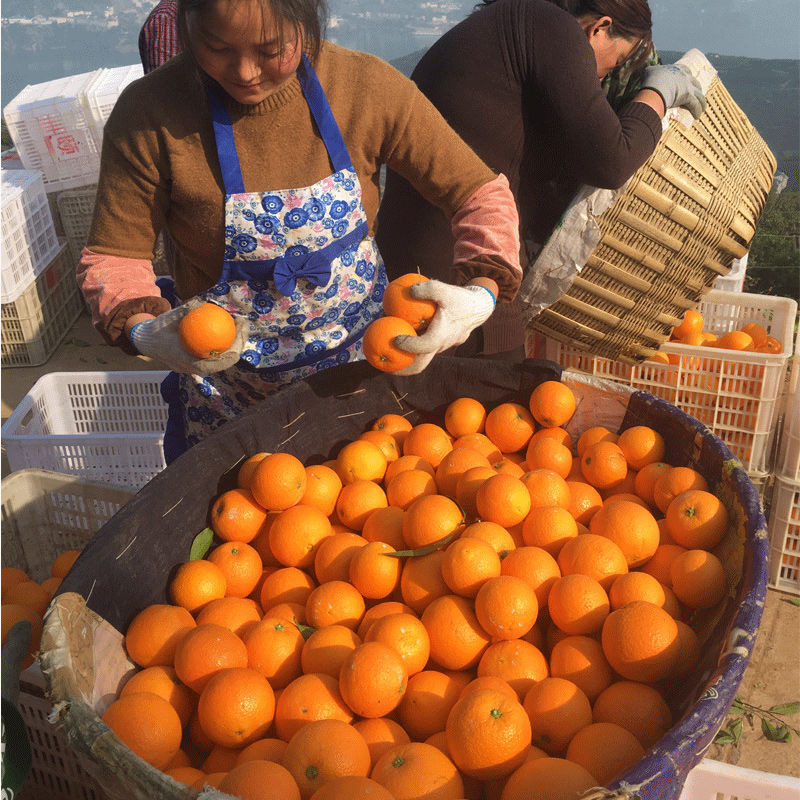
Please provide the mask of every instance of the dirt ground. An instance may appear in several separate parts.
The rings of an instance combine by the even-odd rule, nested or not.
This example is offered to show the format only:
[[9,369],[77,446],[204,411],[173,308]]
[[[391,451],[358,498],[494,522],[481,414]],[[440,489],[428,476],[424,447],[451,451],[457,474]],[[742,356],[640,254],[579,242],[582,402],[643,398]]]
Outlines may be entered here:
[[[794,595],[770,589],[753,655],[740,687],[739,694],[745,702],[763,709],[793,701],[800,701],[800,607],[792,603]],[[130,356],[105,345],[84,313],[76,322],[48,362],[40,366],[2,369],[0,373],[0,393],[2,397],[2,418],[4,422],[38,378],[47,373],[60,372],[163,369],[160,365],[142,356]],[[755,717],[753,727],[744,722],[740,745],[712,746],[705,756],[712,759],[767,772],[800,777],[800,736],[793,736],[790,743],[780,743],[767,740],[761,730],[760,720]],[[794,727],[800,729],[800,713],[786,720]],[[8,465],[3,452],[2,475],[8,474]],[[800,780],[796,795],[800,798]]]

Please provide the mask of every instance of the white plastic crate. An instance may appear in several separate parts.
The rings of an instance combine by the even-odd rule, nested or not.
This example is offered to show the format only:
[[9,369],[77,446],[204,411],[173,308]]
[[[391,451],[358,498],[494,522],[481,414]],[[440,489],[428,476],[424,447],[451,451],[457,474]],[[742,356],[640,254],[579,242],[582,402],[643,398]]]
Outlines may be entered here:
[[714,282],[713,287],[716,290],[722,291],[741,292],[742,290],[745,278],[749,253],[740,258],[734,260],[730,273],[727,275],[718,277]]
[[779,476],[775,478],[770,507],[768,527],[770,539],[770,584],[778,589],[800,595],[800,481],[790,481]]
[[0,169],[7,170],[20,170],[24,169],[21,159],[15,148],[10,148],[10,149],[0,152]]
[[92,132],[93,122],[87,115],[81,100],[82,94],[101,70],[88,72],[27,86],[5,107],[3,114],[12,139],[26,169],[39,170],[43,175],[43,182],[48,192],[82,186],[96,181],[99,173],[99,150]]
[[703,759],[689,774],[679,800],[796,800],[800,795],[800,778],[756,770],[709,759]]
[[800,329],[798,333],[787,392],[785,398],[783,435],[781,440],[777,463],[777,474],[786,479],[800,481]]
[[143,76],[143,68],[141,64],[111,68],[100,69],[80,97],[87,117],[92,123],[92,131],[97,148],[101,150],[102,142],[103,128],[120,94],[125,87],[134,80]]
[[0,302],[5,303],[14,301],[48,265],[59,251],[59,244],[45,191],[41,173],[29,170],[4,170],[0,170],[0,187],[2,191],[2,207],[0,212],[2,223],[2,290],[0,294]]
[[163,437],[167,419],[167,407],[160,394],[160,384],[168,372],[152,371],[91,372],[56,372],[41,376],[2,427],[2,438],[11,470],[34,468],[47,469],[113,485],[139,489],[164,468]]
[[57,203],[59,214],[72,255],[76,263],[80,260],[80,255],[86,243],[92,219],[97,191],[97,185],[93,184],[85,187],[59,192],[57,196]]
[[723,292],[711,290],[697,308],[703,316],[706,329],[719,335],[751,322],[760,324],[783,345],[782,353],[773,354],[728,350],[666,342],[659,348],[676,363],[665,364],[648,360],[634,366],[596,356],[549,338],[545,340],[544,356],[564,366],[616,381],[661,397],[702,422],[724,441],[750,474],[771,472],[770,456],[779,399],[783,390],[786,367],[792,353],[797,303],[792,299],[744,293]]
[[84,308],[84,302],[75,278],[75,265],[66,242],[62,242],[60,251],[43,272],[34,279],[14,301],[2,304],[0,313],[2,362],[3,367],[35,366],[46,362]]
[[[40,582],[50,576],[51,563],[63,550],[83,548],[93,536],[133,495],[131,491],[85,481],[75,476],[35,469],[12,472],[0,482],[2,501],[2,566],[22,569],[34,580]],[[27,727],[32,753],[32,766],[20,797],[38,800],[103,800],[106,796],[82,767],[64,732],[48,720],[53,708],[45,693],[44,678],[36,662],[20,674],[19,709]]]

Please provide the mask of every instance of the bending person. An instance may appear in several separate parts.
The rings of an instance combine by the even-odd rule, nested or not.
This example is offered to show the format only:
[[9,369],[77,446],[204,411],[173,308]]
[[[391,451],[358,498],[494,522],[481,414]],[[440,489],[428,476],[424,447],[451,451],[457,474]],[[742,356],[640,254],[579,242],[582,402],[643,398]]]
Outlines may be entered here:
[[[483,0],[483,5],[442,36],[421,59],[411,77],[464,140],[494,170],[507,175],[519,210],[522,265],[529,264],[549,235],[580,185],[619,188],[652,153],[662,132],[661,119],[668,107],[685,105],[698,117],[705,104],[698,82],[677,66],[646,66],[652,55],[650,10],[646,0]],[[445,216],[399,175],[389,172],[379,215],[377,238],[391,280],[409,263],[418,264],[423,273],[435,278],[445,273],[455,245]],[[481,329],[483,341],[470,342],[471,352],[498,353],[520,348],[523,340],[522,320],[508,303]],[[600,82],[613,83],[615,111]]]

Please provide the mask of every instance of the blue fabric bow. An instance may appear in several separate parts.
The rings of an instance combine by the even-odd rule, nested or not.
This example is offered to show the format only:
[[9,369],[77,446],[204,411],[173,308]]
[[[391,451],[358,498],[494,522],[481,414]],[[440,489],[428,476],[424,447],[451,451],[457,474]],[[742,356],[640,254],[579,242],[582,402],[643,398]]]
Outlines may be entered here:
[[274,260],[273,279],[276,289],[286,296],[290,296],[295,291],[297,278],[302,277],[314,285],[320,287],[327,285],[331,276],[331,264],[327,254],[320,251],[304,252],[295,251],[291,249]]

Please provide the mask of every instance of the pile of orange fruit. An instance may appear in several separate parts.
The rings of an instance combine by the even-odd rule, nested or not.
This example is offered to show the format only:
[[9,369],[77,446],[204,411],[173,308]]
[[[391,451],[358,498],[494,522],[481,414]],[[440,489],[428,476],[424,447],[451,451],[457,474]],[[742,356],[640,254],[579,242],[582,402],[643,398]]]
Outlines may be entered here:
[[198,788],[209,785],[245,800],[408,799],[558,800],[617,779],[674,724],[665,693],[692,670],[699,658],[698,636],[682,618],[723,601],[729,592],[722,563],[711,551],[729,531],[728,513],[694,468],[664,463],[665,443],[658,432],[644,425],[616,432],[597,426],[583,431],[574,441],[566,428],[577,402],[569,386],[549,380],[534,388],[528,403],[502,402],[490,408],[466,395],[451,401],[439,423],[385,413],[326,463],[306,465],[289,453],[254,453],[238,467],[237,486],[215,497],[209,515],[215,538],[205,557],[180,564],[168,579],[171,603],[147,606],[134,617],[125,634],[126,652],[137,668],[102,718],[134,752],[181,783]]
[[50,576],[40,583],[32,579],[23,569],[9,566],[0,568],[0,588],[1,598],[0,618],[2,622],[2,642],[5,643],[8,633],[16,623],[25,620],[31,622],[32,632],[31,648],[22,665],[23,670],[33,664],[40,646],[43,624],[43,615],[62,580],[79,556],[80,550],[69,549],[59,553],[50,565]]
[[[729,350],[770,354],[779,354],[783,352],[783,345],[781,341],[768,333],[764,327],[757,323],[746,323],[735,329],[718,336],[705,328],[705,322],[701,313],[693,308],[685,312],[682,322],[672,330],[669,340],[672,343],[718,348],[722,350]],[[669,354],[658,351],[649,360],[666,364],[677,363],[679,358],[676,354]]]

